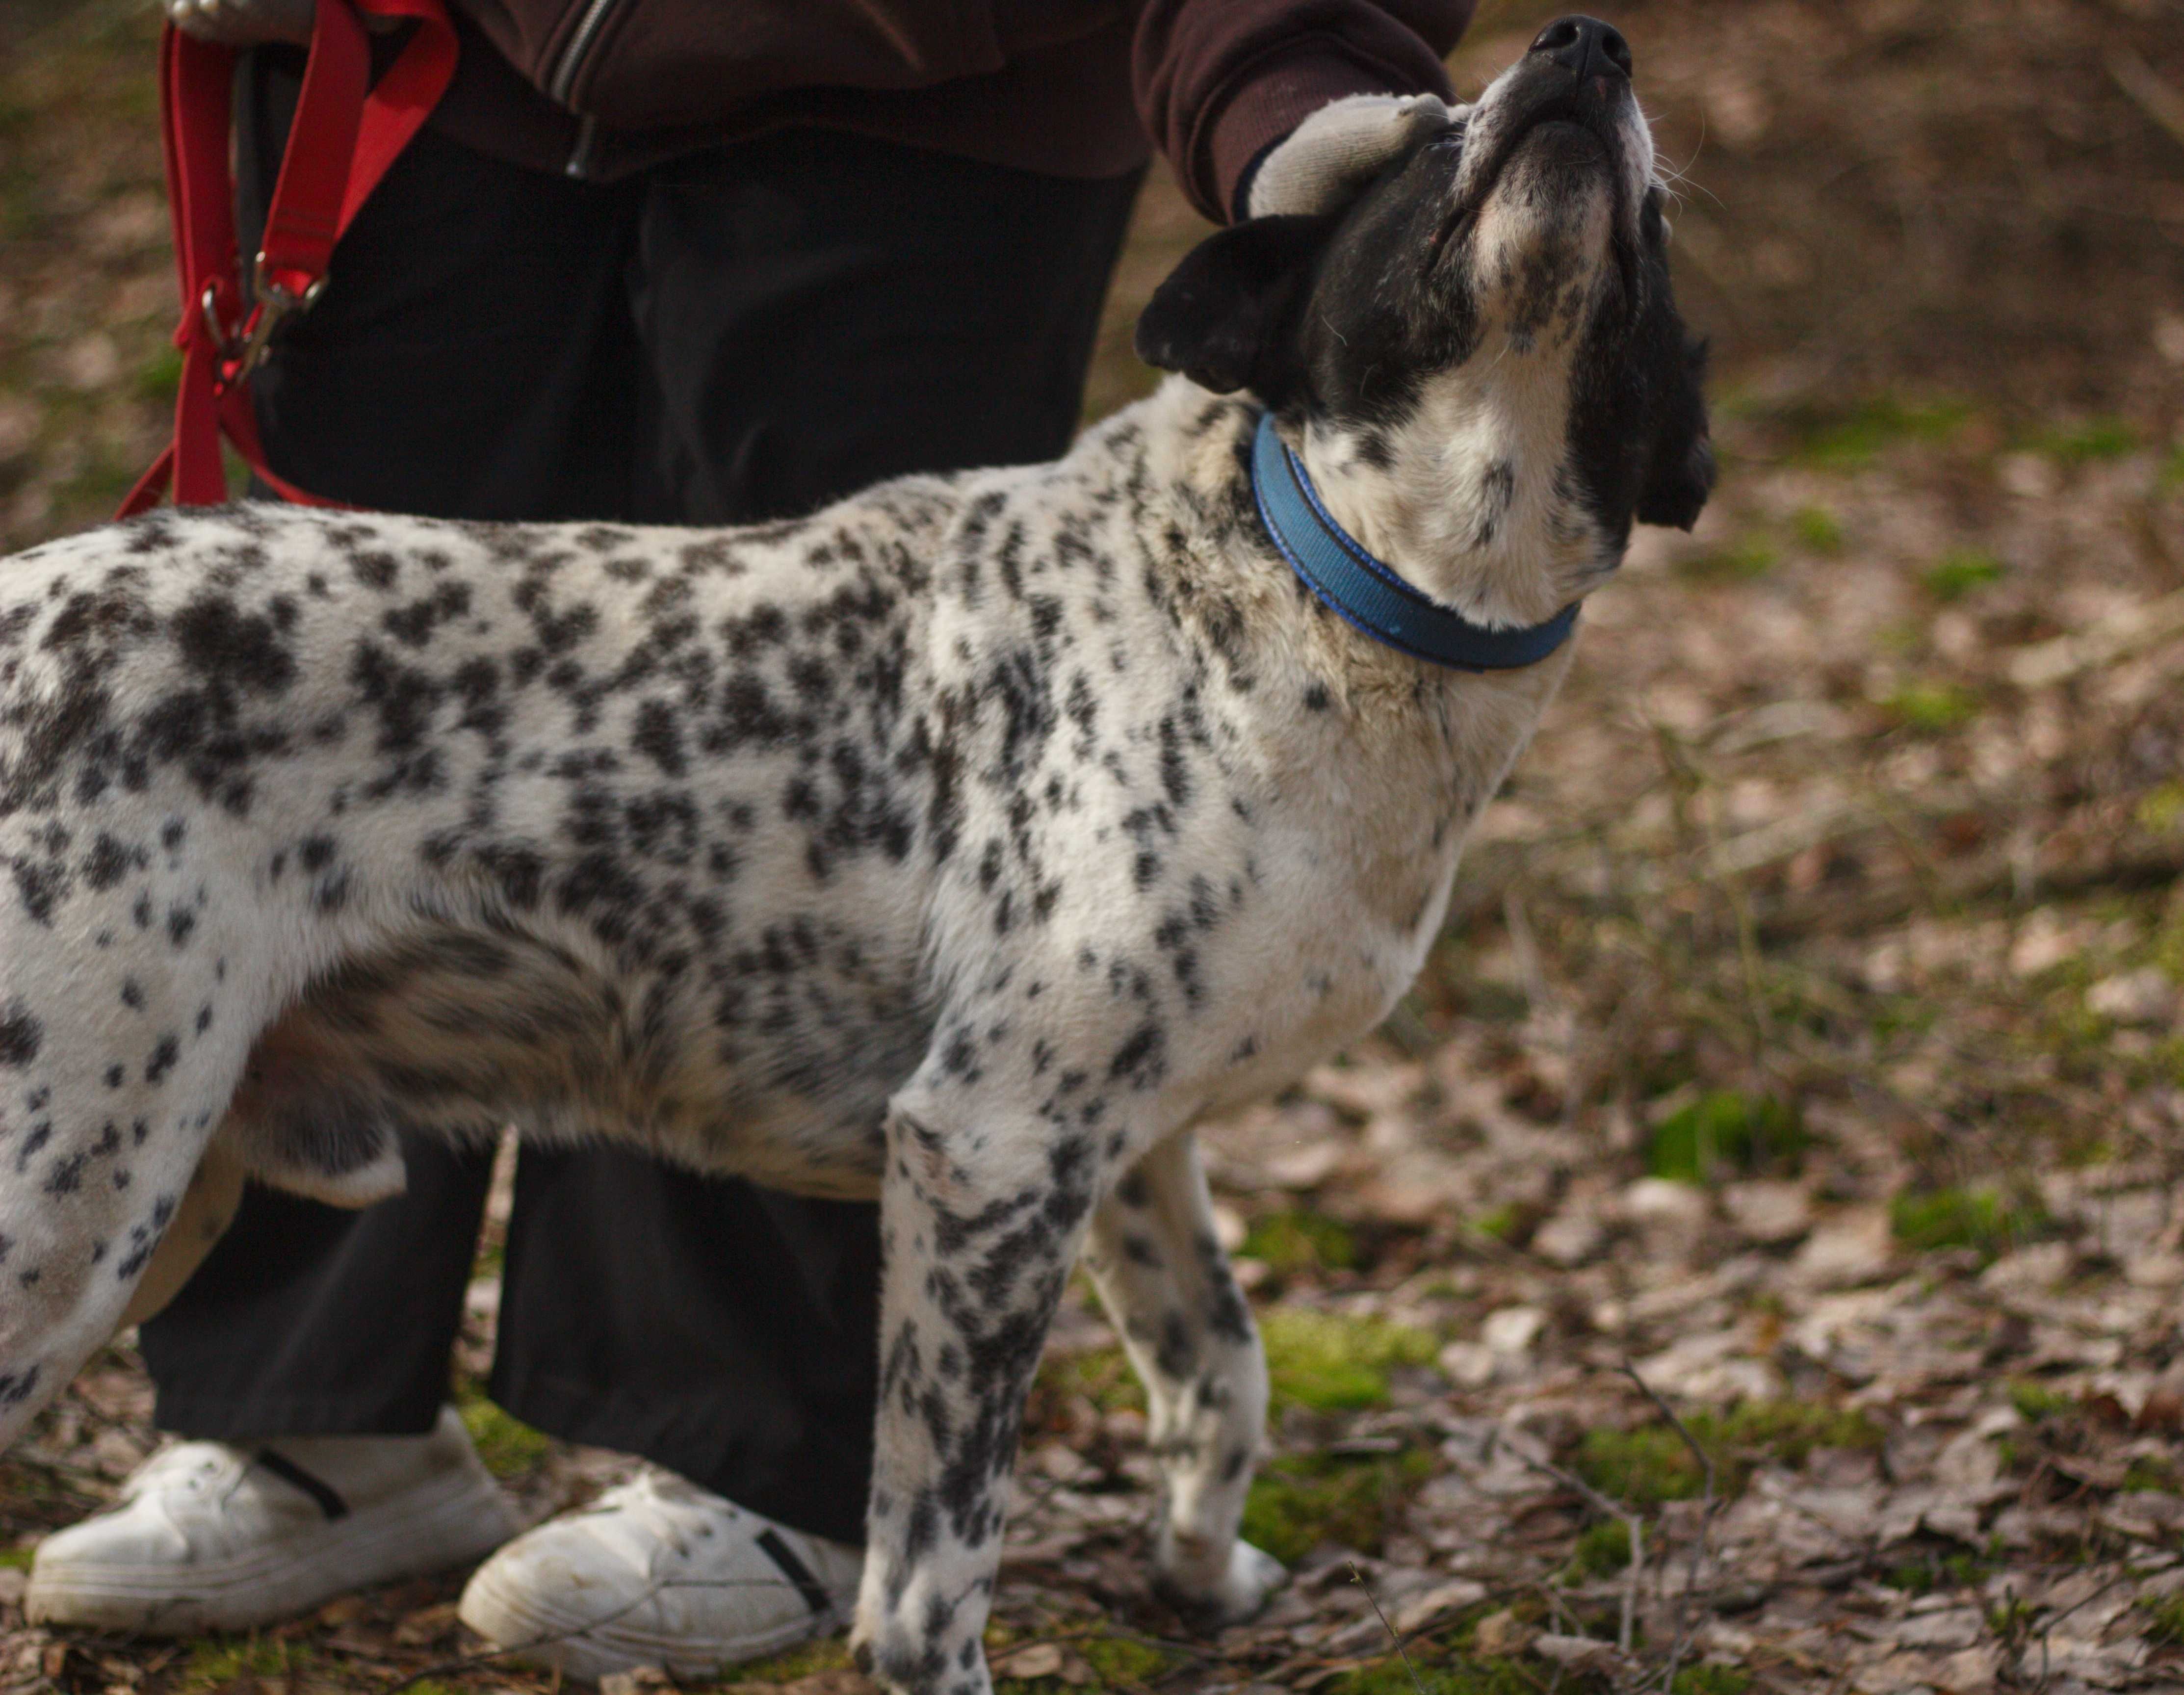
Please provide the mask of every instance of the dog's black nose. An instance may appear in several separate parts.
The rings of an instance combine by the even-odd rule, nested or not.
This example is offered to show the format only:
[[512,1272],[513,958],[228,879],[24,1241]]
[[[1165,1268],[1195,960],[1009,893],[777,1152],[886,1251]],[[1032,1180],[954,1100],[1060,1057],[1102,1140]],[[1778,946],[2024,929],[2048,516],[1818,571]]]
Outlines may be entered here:
[[1611,25],[1584,15],[1570,15],[1551,22],[1535,39],[1529,52],[1547,54],[1555,63],[1573,70],[1581,85],[1595,75],[1619,75],[1627,80],[1633,73],[1634,59],[1626,38]]

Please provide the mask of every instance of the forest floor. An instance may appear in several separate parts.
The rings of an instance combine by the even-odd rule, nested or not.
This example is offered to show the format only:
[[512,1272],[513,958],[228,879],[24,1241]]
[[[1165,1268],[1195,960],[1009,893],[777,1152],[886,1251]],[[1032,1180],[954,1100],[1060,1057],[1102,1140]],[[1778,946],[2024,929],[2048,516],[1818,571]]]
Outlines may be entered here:
[[[1204,1131],[1223,1225],[1261,1312],[1277,1390],[1272,1450],[1246,1526],[1295,1576],[1261,1620],[1199,1637],[1148,1593],[1142,1406],[1097,1312],[1072,1298],[1031,1406],[991,1646],[1007,1695],[1091,1688],[1391,1694],[2184,1689],[2184,8],[2170,0],[1666,0],[1602,4],[1636,44],[1641,87],[1685,181],[1674,249],[1688,315],[1716,336],[1721,491],[1693,537],[1643,532],[1619,579],[1590,604],[1574,679],[1476,840],[1428,973],[1384,1030],[1289,1095]],[[100,517],[157,444],[175,375],[146,14],[106,0],[23,0],[0,15],[0,544],[15,547]],[[37,1536],[102,1504],[156,1443],[142,1369],[117,1346],[0,1465],[0,1695],[381,1695],[551,1689],[552,1677],[471,1655],[452,1614],[462,1574],[354,1597],[260,1636],[168,1643],[25,1629],[19,1597]],[[489,1242],[470,1301],[456,1390],[493,1468],[537,1515],[593,1491],[623,1464],[525,1430],[478,1396],[499,1288]],[[1117,280],[1088,413],[1107,411],[1150,385],[1126,349],[1135,308],[1201,227],[1156,179]],[[1553,8],[1490,0],[1455,65],[1474,90]],[[862,1689],[834,1642],[737,1675],[818,1695]]]

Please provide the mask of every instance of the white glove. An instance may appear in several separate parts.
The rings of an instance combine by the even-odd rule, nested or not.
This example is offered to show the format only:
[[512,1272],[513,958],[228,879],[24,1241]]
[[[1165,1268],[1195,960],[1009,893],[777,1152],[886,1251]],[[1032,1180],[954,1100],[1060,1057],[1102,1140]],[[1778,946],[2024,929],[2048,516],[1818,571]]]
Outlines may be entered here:
[[307,45],[310,42],[315,0],[161,0],[166,17],[177,29],[198,40],[214,45],[241,48],[279,42]]
[[1359,192],[1373,176],[1426,131],[1439,131],[1469,111],[1468,106],[1447,107],[1438,97],[1358,94],[1335,100],[1311,114],[1264,157],[1250,183],[1245,210],[1249,217],[1324,212],[1340,205]]

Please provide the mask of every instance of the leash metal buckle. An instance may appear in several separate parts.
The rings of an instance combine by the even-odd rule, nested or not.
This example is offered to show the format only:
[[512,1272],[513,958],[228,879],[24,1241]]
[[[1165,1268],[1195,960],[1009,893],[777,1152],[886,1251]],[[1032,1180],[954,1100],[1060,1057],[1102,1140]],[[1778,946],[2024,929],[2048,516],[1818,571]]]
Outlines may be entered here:
[[239,346],[234,348],[235,380],[248,376],[266,356],[272,335],[292,315],[309,309],[322,293],[327,278],[323,275],[313,278],[300,293],[270,276],[266,254],[261,250],[254,258],[252,281],[253,310],[242,332]]

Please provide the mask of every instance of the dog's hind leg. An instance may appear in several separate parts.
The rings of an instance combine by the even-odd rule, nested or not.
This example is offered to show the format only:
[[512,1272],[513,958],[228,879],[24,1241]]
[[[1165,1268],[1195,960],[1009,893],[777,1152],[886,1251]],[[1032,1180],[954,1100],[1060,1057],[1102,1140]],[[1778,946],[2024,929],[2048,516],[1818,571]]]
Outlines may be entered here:
[[[113,1332],[172,1225],[226,1107],[246,1057],[248,1020],[195,1018],[205,994],[174,995],[147,969],[141,1016],[114,990],[122,974],[74,963],[28,981],[0,1009],[0,1447],[3,1447]],[[39,957],[23,947],[15,960]]]
[[1210,1202],[1193,1135],[1184,1130],[1152,1149],[1120,1181],[1096,1210],[1085,1253],[1089,1268],[1149,1395],[1149,1443],[1164,1473],[1165,1488],[1156,1552],[1156,1579],[1178,1600],[1227,1623],[1254,1614],[1284,1574],[1276,1560],[1238,1539],[1237,1531],[1262,1436],[1268,1399],[1268,1373],[1256,1326],[1214,1232]]

